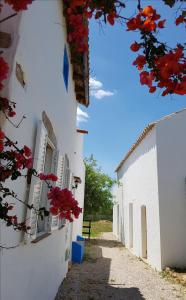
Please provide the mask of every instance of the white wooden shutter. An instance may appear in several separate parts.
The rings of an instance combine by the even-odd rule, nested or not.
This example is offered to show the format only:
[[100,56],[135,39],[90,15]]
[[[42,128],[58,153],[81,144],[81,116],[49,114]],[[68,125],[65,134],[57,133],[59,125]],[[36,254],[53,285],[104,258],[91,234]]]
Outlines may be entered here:
[[[69,189],[69,179],[70,181],[69,175],[70,177],[69,161],[67,154],[66,153],[63,159],[64,165],[63,171],[62,182],[62,189],[66,189],[65,188]],[[63,219],[59,219],[59,228],[60,228],[66,224],[66,220],[64,217]]]
[[[47,136],[47,131],[42,122],[43,121],[39,121],[37,129],[36,141],[34,154],[33,161],[33,168],[39,173],[44,172],[45,160],[47,142],[48,134]],[[42,181],[37,178],[37,177],[33,176],[32,177],[29,196],[29,200],[28,204],[33,206],[37,209],[39,209],[41,195],[42,187]],[[31,227],[30,231],[32,239],[36,238],[37,230],[37,217],[38,219],[37,212],[36,214],[33,208],[32,210],[28,212],[28,216],[30,221],[30,227]]]
[[70,189],[70,169],[68,168],[66,168],[65,176],[65,180],[66,188],[69,189]]
[[[59,187],[60,188],[62,188],[62,183],[64,172],[64,158],[62,154],[58,151],[56,151],[56,157],[54,162],[55,166],[55,173],[58,178],[58,179],[55,185]],[[51,219],[51,229],[54,230],[59,228],[59,219],[58,215],[56,216],[52,216]]]
[[65,188],[69,189],[70,172],[69,165],[69,160],[67,154],[65,154],[64,169],[63,183],[63,187],[65,190]]
[[69,185],[68,189],[71,191],[72,191],[73,194],[73,174],[74,173],[70,172],[69,177]]

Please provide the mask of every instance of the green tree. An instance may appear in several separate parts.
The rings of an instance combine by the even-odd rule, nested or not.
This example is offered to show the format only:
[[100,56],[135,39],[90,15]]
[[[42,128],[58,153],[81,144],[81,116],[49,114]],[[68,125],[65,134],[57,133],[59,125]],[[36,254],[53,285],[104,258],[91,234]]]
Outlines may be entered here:
[[113,202],[112,201],[112,188],[115,182],[115,180],[114,180],[104,173],[103,174],[102,170],[98,167],[97,162],[94,158],[92,154],[90,157],[85,159],[86,172],[85,179],[85,197],[84,210],[85,216],[90,215],[97,215],[95,214],[104,215],[111,215],[112,213]]

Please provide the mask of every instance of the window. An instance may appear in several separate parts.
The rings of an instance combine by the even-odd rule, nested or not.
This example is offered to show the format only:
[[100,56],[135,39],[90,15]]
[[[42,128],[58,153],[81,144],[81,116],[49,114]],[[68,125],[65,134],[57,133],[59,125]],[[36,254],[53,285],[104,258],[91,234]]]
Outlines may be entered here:
[[63,188],[71,189],[69,188],[70,180],[70,170],[69,166],[70,167],[68,155],[66,153],[65,156],[65,168],[64,173]]
[[69,69],[69,63],[67,49],[65,44],[64,52],[63,63],[63,76],[66,89],[67,91],[68,89],[68,85]]
[[[52,173],[57,174],[58,180],[53,184],[61,188],[67,188],[71,189],[71,181],[72,175],[70,171],[70,167],[69,160],[67,155],[63,156],[61,152],[56,149],[57,147],[56,138],[54,138],[54,133],[45,116],[44,120],[38,123],[36,139],[34,155],[34,161],[33,165],[34,169],[36,169],[38,173]],[[28,210],[28,214],[26,218],[30,220],[30,224],[31,229],[30,231],[33,242],[34,242],[38,239],[42,238],[45,234],[64,226],[66,222],[63,218],[63,220],[59,219],[59,216],[50,216],[42,218],[37,214],[35,210]],[[29,200],[28,204],[33,205],[37,210],[42,207],[48,210],[50,204],[47,197],[48,189],[47,185],[36,177],[32,176],[29,195]]]
[[[61,176],[62,168],[58,168],[59,162],[59,153],[56,149],[56,144],[55,147],[52,141],[51,143],[51,138],[50,133],[42,121],[38,121],[36,140],[35,146],[33,168],[39,173],[56,173],[59,177],[61,181]],[[29,195],[29,204],[34,206],[37,210],[43,207],[47,209],[49,208],[49,202],[47,196],[48,189],[47,185],[36,177],[32,176]],[[31,229],[30,231],[32,240],[35,240],[39,236],[43,235],[43,233],[47,233],[51,231],[52,225],[52,216],[44,217],[43,219],[38,215],[34,209],[27,211],[27,217],[30,221],[30,225]],[[57,183],[60,184],[60,182]]]
[[[64,170],[64,157],[58,150],[56,157],[56,159],[54,161],[54,169],[56,170],[55,172],[58,178],[57,183],[56,181],[55,185],[62,189],[63,182]],[[60,228],[65,225],[64,219],[63,222],[62,222],[58,215],[56,216],[52,216],[51,219],[51,230],[55,230]]]
[[[52,168],[54,152],[54,146],[50,146],[52,145],[50,141],[48,140],[47,142],[45,158],[44,171],[45,174],[51,173],[52,172]],[[50,230],[50,216],[46,217],[44,217],[38,216],[37,225],[37,233],[42,233],[46,232]],[[44,183],[43,182],[42,186],[39,209],[40,208],[45,208],[47,211],[48,207],[48,197],[47,199],[48,188],[46,184]]]
[[[70,166],[69,159],[67,154],[65,154],[64,159],[64,170],[62,184],[62,188],[65,189],[65,188],[70,189]],[[62,218],[64,219],[59,219],[59,228],[63,227],[66,223],[66,219]]]

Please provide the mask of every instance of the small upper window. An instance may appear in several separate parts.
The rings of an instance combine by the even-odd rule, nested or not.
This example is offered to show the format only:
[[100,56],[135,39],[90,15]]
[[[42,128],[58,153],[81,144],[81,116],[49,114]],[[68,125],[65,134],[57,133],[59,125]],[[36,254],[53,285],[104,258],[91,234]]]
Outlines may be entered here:
[[19,82],[23,88],[25,87],[26,83],[25,79],[25,75],[21,65],[17,63],[16,64],[16,77]]
[[66,88],[67,91],[68,89],[68,84],[69,68],[69,64],[68,55],[66,47],[66,46],[65,44],[64,52],[63,67],[63,75],[64,81]]

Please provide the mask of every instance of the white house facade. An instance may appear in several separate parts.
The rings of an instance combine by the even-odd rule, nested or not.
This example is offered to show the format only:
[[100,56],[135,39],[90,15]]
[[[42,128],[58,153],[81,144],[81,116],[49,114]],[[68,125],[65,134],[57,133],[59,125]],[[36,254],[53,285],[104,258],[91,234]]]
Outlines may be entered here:
[[[71,52],[67,42],[66,27],[66,21],[63,15],[63,1],[33,1],[28,10],[1,24],[0,31],[8,32],[11,36],[11,44],[3,54],[10,66],[10,75],[2,95],[14,100],[17,104],[16,115],[14,121],[17,125],[24,114],[26,117],[17,129],[1,116],[0,121],[0,126],[13,141],[17,140],[20,146],[26,145],[32,149],[34,160],[34,166],[38,172],[54,172],[58,177],[57,185],[61,187],[71,189],[79,203],[79,206],[83,208],[84,198],[84,183],[85,169],[83,161],[83,140],[84,132],[76,129],[76,119],[78,102],[86,106],[89,104],[88,87],[88,59],[82,59],[82,65],[78,66],[82,71],[78,80],[83,82],[83,89],[81,85],[81,94],[77,92],[79,82],[76,81],[75,66],[71,62]],[[31,229],[32,237],[6,228],[2,223],[0,227],[0,244],[13,249],[0,249],[0,299],[5,300],[13,299],[18,300],[53,300],[60,284],[66,275],[71,254],[71,244],[78,234],[82,234],[82,216],[73,224],[55,217],[50,216],[42,220],[33,213],[26,211],[23,205],[16,203],[16,214],[20,220],[28,219]],[[33,178],[28,182],[23,178],[9,183],[9,187],[16,192],[20,199],[37,207],[48,206],[45,198],[46,192],[39,182]],[[9,7],[5,6],[1,14],[2,18],[12,13]],[[75,189],[75,178],[79,180]]]
[[150,265],[159,270],[163,269],[168,266],[181,267],[186,267],[186,245],[185,232],[186,220],[185,216],[186,208],[186,162],[185,158],[186,148],[185,130],[186,126],[186,110],[184,109],[148,125],[116,169],[119,185],[114,189],[113,232],[117,235],[119,240],[137,256],[146,259]]

